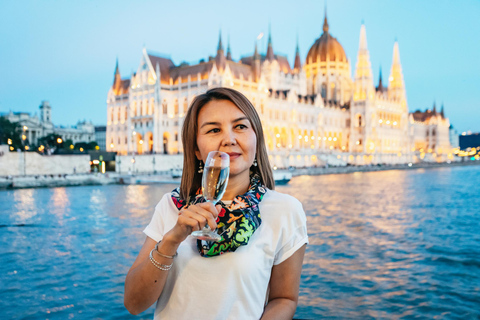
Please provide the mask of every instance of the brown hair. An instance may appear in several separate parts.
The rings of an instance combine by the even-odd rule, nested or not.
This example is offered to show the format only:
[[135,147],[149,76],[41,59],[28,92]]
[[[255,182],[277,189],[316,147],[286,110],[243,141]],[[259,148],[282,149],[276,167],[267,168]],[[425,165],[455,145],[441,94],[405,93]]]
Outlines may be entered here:
[[198,149],[197,143],[198,121],[198,115],[202,107],[212,100],[228,100],[235,104],[246,116],[250,122],[257,138],[256,154],[257,166],[252,166],[251,170],[259,175],[262,183],[268,188],[274,190],[275,186],[272,169],[271,169],[266,148],[262,125],[259,116],[251,102],[241,93],[235,90],[228,88],[220,87],[211,89],[206,92],[195,97],[187,112],[182,129],[182,141],[184,152],[184,158],[183,171],[180,188],[180,198],[188,200],[201,186],[202,174],[198,172],[200,162],[196,157],[195,153]]

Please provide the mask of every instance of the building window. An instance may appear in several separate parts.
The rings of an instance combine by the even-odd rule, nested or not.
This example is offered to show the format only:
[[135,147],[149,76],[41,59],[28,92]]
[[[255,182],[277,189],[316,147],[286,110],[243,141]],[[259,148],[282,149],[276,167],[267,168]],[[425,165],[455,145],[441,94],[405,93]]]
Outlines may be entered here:
[[168,105],[165,99],[162,104],[163,114],[167,114],[168,112]]

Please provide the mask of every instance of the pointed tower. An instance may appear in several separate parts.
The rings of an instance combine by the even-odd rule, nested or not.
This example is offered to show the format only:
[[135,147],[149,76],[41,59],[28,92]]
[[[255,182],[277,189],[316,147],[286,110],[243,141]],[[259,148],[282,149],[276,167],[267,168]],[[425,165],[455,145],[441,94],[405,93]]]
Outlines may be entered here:
[[388,95],[389,99],[392,99],[400,102],[403,108],[407,110],[406,94],[404,81],[402,69],[400,61],[400,56],[399,51],[398,42],[395,42],[393,52],[393,56],[391,69],[389,79],[388,91]]
[[112,87],[113,91],[115,95],[120,95],[122,87],[121,86],[121,77],[119,69],[118,56],[116,60],[116,65],[114,75],[114,79]]
[[269,25],[269,31],[268,44],[266,57],[268,61],[273,61],[275,59],[274,55],[272,42],[271,35],[271,28]]
[[297,37],[297,41],[295,57],[294,64],[294,71],[297,73],[299,73],[301,69],[302,65],[301,64],[300,54],[299,52],[298,35]]
[[442,103],[440,114],[441,114],[442,118],[445,118],[444,109],[444,104]]
[[367,43],[366,30],[365,25],[362,24],[360,32],[359,47],[356,66],[354,81],[354,101],[362,100],[371,99],[373,98],[374,89],[373,78]]
[[226,59],[232,61],[231,51],[230,44],[230,36],[228,36],[227,49],[227,54]]
[[380,65],[379,74],[379,82],[377,87],[377,91],[379,92],[383,92],[387,89],[383,86],[383,79],[381,66]]
[[437,112],[436,109],[436,103],[434,100],[432,111],[432,112],[435,116]]
[[215,58],[217,68],[219,71],[223,71],[225,68],[226,62],[226,58],[224,52],[222,40],[221,31],[220,29],[219,34],[219,40],[217,48],[217,54]]

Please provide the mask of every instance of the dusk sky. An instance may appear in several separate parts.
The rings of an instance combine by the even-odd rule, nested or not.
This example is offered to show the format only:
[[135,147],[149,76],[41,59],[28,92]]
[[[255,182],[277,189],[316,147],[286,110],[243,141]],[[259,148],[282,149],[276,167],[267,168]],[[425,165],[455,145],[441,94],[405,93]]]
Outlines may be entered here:
[[[128,77],[139,65],[143,47],[172,59],[176,65],[184,61],[195,63],[216,53],[220,27],[225,48],[229,35],[233,59],[252,54],[256,37],[263,32],[266,36],[258,42],[260,51],[266,51],[269,24],[271,24],[274,53],[286,55],[293,66],[297,34],[303,64],[310,47],[321,34],[325,9],[324,1],[79,1],[0,1],[0,40],[0,114],[7,111],[37,113],[41,100],[48,100],[52,107],[52,117],[55,125],[74,125],[79,120],[92,120],[95,125],[106,124],[106,98],[112,81],[117,56],[122,77]],[[410,111],[430,109],[436,101],[437,111],[444,104],[446,116],[458,131],[480,132],[480,40],[480,1],[472,0],[405,1],[381,0],[362,1],[354,0],[339,0],[327,2],[327,14],[331,33],[345,49],[353,75],[356,63],[360,28],[363,20],[366,27],[369,52],[376,85],[381,66],[384,83],[388,82],[394,42],[398,40]]]

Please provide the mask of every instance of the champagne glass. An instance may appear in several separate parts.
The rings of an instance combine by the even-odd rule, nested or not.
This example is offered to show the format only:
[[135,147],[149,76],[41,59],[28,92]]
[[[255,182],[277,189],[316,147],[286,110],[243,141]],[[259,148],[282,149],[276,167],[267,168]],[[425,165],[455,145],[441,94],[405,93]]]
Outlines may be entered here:
[[[230,159],[229,155],[226,153],[218,151],[210,151],[205,163],[202,180],[202,193],[207,202],[211,202],[215,205],[222,197],[226,189],[229,177]],[[201,230],[192,232],[191,235],[201,240],[213,241],[217,241],[221,240],[221,236],[217,233],[211,230],[208,224]]]

